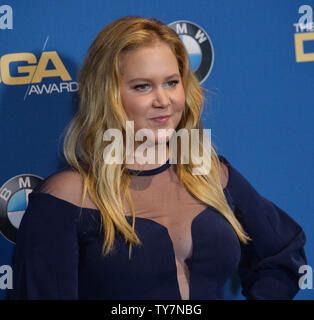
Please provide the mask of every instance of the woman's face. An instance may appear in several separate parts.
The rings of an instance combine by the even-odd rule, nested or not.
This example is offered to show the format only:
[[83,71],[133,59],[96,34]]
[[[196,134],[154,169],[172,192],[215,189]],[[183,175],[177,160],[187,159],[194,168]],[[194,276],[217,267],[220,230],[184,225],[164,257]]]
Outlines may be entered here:
[[185,104],[185,96],[180,74],[176,58],[168,45],[163,42],[156,42],[152,46],[139,48],[125,53],[122,60],[121,93],[122,104],[129,119],[134,121],[134,130],[135,134],[139,129],[149,129],[153,131],[154,135],[154,143],[158,143],[158,129],[176,129],[181,119]]

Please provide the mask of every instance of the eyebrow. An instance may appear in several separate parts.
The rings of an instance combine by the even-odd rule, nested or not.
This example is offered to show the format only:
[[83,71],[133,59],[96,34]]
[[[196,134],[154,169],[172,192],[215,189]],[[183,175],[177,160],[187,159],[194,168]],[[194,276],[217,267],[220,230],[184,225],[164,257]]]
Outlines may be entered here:
[[[139,78],[135,78],[128,81],[128,83],[130,83],[138,81],[151,81],[151,79],[149,78],[141,77]],[[176,77],[180,78],[180,75],[177,73],[175,73],[171,75],[166,77],[165,80],[166,80]]]

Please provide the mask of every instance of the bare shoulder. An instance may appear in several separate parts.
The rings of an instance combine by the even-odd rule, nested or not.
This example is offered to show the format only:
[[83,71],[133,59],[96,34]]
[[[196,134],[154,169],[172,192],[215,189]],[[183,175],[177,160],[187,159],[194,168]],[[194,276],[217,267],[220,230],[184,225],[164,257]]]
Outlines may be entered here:
[[229,178],[229,170],[227,166],[222,162],[220,160],[220,174],[221,184],[223,189],[227,186]]
[[[43,193],[47,193],[57,198],[64,200],[73,204],[77,206],[81,206],[82,202],[83,186],[83,179],[80,173],[73,169],[66,169],[55,173],[45,179],[39,190],[39,191]],[[95,205],[91,200],[88,194],[83,204],[83,207],[97,209]]]

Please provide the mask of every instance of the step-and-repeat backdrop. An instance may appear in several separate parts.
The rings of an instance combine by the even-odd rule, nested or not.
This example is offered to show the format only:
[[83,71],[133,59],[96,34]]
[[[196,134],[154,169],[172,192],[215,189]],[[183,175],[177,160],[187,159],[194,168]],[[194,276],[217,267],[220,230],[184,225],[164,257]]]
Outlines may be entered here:
[[[307,236],[306,252],[308,257],[308,266],[299,272],[303,279],[303,289],[297,294],[296,299],[314,299],[312,271],[314,264],[313,148],[314,70],[314,45],[313,0],[265,0],[261,1],[235,0],[164,0],[154,1],[140,0],[94,1],[75,0],[59,1],[39,0],[0,1],[0,235],[0,298],[4,300],[12,285],[12,257],[17,231],[28,201],[28,195],[39,181],[64,166],[61,151],[64,129],[73,115],[77,101],[77,74],[89,46],[96,35],[107,23],[126,15],[137,15],[156,18],[176,29],[187,48],[191,58],[191,64],[206,91],[206,104],[203,115],[204,127],[212,129],[212,140],[219,154],[224,155],[251,183],[263,196],[276,203],[302,226]],[[243,299],[238,279],[236,275],[226,285],[226,299]]]

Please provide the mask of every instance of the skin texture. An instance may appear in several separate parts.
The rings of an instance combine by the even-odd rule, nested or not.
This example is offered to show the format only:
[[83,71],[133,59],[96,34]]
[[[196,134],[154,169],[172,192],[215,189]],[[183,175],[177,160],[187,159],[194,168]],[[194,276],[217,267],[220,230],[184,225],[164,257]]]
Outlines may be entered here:
[[[154,133],[154,141],[150,141],[151,145],[155,148],[157,155],[158,133],[158,129],[176,129],[181,119],[185,104],[185,96],[177,61],[175,56],[167,44],[159,41],[152,45],[127,52],[123,57],[122,62],[122,74],[120,87],[122,103],[125,111],[129,119],[134,121],[134,133],[141,129],[151,129]],[[163,123],[154,122],[151,118],[170,115],[169,121]],[[148,169],[159,166],[156,160],[156,165],[142,165],[140,169]],[[163,143],[169,140],[168,136]],[[141,140],[138,145],[142,144]],[[129,167],[133,168],[131,164]]]

